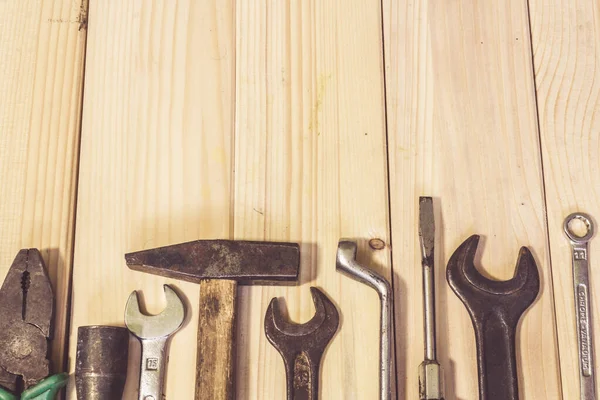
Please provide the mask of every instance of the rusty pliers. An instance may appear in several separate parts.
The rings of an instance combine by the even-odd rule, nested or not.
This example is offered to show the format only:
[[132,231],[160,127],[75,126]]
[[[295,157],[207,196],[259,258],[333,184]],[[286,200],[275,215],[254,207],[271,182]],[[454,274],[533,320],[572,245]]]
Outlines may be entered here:
[[54,304],[52,288],[40,252],[36,249],[24,249],[19,251],[8,273],[0,290],[0,362],[0,400],[51,400],[67,382],[67,374],[60,374],[49,377],[50,363],[47,358],[48,350],[48,342],[51,335]]

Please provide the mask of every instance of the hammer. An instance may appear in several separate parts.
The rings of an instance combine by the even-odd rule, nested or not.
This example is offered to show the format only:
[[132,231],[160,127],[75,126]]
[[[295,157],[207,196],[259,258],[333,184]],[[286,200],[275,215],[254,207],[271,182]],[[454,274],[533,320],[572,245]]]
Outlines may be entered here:
[[236,309],[237,285],[278,285],[289,284],[298,280],[300,260],[299,245],[295,243],[221,240],[200,240],[190,242],[125,254],[126,263],[130,269],[200,284],[199,323],[197,342],[197,358],[195,400],[231,400],[235,398],[234,386]]

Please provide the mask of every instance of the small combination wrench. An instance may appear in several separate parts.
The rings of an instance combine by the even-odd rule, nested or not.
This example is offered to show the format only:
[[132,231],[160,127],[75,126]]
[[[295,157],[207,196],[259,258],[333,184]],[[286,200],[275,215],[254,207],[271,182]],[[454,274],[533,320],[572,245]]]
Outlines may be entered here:
[[314,317],[305,324],[295,324],[287,321],[283,316],[279,307],[277,298],[273,298],[266,312],[264,324],[266,337],[282,356],[285,365],[287,386],[287,400],[317,400],[319,396],[319,383],[320,365],[323,353],[329,343],[337,331],[339,324],[339,314],[335,306],[325,294],[314,286],[310,288],[316,311]]
[[140,312],[138,294],[135,290],[130,296],[126,305],[125,318],[125,323],[130,332],[141,342],[142,350],[139,390],[139,400],[164,400],[164,384],[166,373],[166,366],[168,354],[167,350],[170,337],[179,330],[185,320],[185,307],[183,301],[169,285],[163,285],[167,303],[166,307],[159,315],[149,316]]
[[[593,330],[591,318],[590,301],[589,266],[588,259],[589,253],[588,244],[594,234],[594,226],[591,217],[583,213],[573,213],[566,218],[563,225],[564,231],[572,246],[572,260],[574,293],[576,316],[576,324],[578,344],[579,373],[580,377],[580,399],[585,400],[592,400],[596,399],[595,393],[593,347]],[[582,236],[577,235],[571,228],[571,222],[577,219],[584,223],[586,228],[586,233]]]

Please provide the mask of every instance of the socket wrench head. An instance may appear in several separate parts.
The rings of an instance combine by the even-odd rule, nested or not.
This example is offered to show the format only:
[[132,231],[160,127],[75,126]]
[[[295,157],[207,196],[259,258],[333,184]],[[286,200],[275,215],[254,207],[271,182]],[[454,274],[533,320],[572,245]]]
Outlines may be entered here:
[[125,327],[103,326],[82,326],[78,330],[75,377],[76,383],[77,398],[83,400],[121,399],[123,393],[126,379],[128,362],[129,331]]

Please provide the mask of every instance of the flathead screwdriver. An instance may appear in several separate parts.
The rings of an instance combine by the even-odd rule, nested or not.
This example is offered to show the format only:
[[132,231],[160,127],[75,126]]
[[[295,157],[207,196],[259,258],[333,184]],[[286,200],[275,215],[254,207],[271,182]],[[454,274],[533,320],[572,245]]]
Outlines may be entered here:
[[419,232],[420,246],[422,258],[423,300],[424,335],[424,360],[419,367],[419,400],[443,400],[443,374],[441,366],[437,360],[436,349],[435,299],[434,266],[435,231],[435,222],[433,208],[433,201],[431,197],[419,197]]

